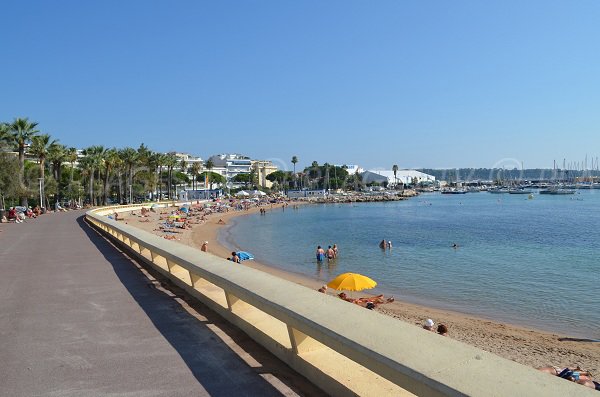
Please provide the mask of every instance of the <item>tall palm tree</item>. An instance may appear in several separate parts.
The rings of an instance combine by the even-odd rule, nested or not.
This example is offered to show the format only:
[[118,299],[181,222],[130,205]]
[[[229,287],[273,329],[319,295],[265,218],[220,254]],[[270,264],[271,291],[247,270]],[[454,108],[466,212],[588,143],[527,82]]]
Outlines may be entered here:
[[67,161],[71,164],[71,168],[70,183],[73,183],[74,163],[77,161],[78,157],[77,149],[73,147],[71,147],[66,150],[66,161]]
[[[56,143],[56,139],[51,141],[51,136],[48,134],[43,134],[39,135],[36,135],[31,138],[32,143],[29,149],[29,154],[36,156],[39,162],[40,176],[42,185],[41,192],[44,192],[45,180],[45,163],[46,159],[49,155],[50,147]],[[44,203],[43,197],[40,197],[40,202]]]
[[191,165],[190,169],[193,179],[193,188],[195,191],[196,187],[196,179],[200,172],[202,168],[202,166],[200,162],[195,162]]
[[392,168],[392,172],[393,170],[395,184],[394,185],[396,188],[397,182],[397,177],[398,165],[396,165],[394,164]]
[[100,167],[103,154],[105,152],[105,148],[99,145],[95,145],[88,148],[84,149],[83,153],[85,157],[82,160],[82,168],[88,172],[89,182],[89,189],[90,203],[92,206],[96,205],[94,190],[94,182],[95,174],[96,170]]
[[296,163],[298,163],[298,159],[297,156],[293,156],[291,160],[291,161],[293,165],[294,177],[294,187],[295,189],[297,184],[296,171]]
[[119,151],[119,156],[123,162],[125,166],[127,171],[126,175],[129,188],[129,193],[128,198],[131,199],[133,198],[132,190],[133,188],[133,180],[134,168],[138,163],[139,156],[137,151],[133,148],[127,147]]
[[[26,118],[16,118],[9,126],[9,139],[12,144],[18,148],[20,172],[19,175],[19,184],[24,191],[24,177],[25,167],[24,169],[25,151],[26,145],[30,142],[32,137],[36,136],[39,131],[36,129],[38,124],[37,122],[31,122]],[[20,199],[21,206],[27,206],[27,196],[23,195]]]
[[214,167],[214,162],[210,159],[206,161],[205,166],[205,168],[209,171],[206,173],[207,181],[206,181],[205,182],[205,189],[208,181],[209,185],[210,183],[210,190],[212,190],[212,182],[210,182],[210,175],[211,171]]
[[108,205],[109,187],[109,180],[110,176],[117,164],[120,160],[119,154],[115,148],[112,148],[105,151],[102,156],[102,163],[104,170],[103,193],[103,205]]
[[167,176],[168,180],[167,181],[168,197],[170,200],[173,199],[172,192],[172,180],[173,170],[178,164],[178,160],[174,153],[170,153],[166,155],[164,164],[167,168]]
[[187,166],[188,164],[186,160],[184,159],[183,158],[180,162],[181,173],[182,172],[186,174],[187,174]]

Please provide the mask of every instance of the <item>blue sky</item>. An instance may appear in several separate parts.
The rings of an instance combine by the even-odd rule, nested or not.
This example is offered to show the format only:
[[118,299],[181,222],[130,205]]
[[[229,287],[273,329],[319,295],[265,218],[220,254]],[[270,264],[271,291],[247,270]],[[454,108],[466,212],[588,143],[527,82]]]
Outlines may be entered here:
[[553,160],[579,161],[600,155],[600,50],[600,3],[596,1],[436,1],[424,2],[394,1],[127,1],[15,1],[2,3],[3,22],[0,26],[0,121],[24,115],[40,123],[40,128],[70,146],[137,146],[142,142],[157,151],[182,150],[205,157],[220,152],[241,152],[254,158],[279,159],[288,166],[292,155],[300,157],[299,168],[313,161],[356,164],[368,167],[486,167],[524,163],[525,167],[552,167]]

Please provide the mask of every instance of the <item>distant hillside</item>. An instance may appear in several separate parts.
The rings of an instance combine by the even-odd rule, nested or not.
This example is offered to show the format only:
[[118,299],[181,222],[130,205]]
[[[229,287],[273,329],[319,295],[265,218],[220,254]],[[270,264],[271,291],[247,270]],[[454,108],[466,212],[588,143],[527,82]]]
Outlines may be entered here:
[[459,168],[457,169],[417,169],[419,171],[435,176],[437,180],[455,181],[494,180],[529,180],[552,179],[571,179],[584,176],[600,176],[600,172],[596,171],[577,171],[573,170],[567,171],[548,169],[526,169],[522,170],[516,169],[508,170],[484,168]]

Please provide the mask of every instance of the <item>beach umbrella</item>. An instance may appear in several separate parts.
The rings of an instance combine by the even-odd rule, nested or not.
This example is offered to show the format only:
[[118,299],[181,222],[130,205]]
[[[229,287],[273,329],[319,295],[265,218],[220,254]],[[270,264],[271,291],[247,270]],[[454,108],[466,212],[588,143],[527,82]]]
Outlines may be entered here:
[[331,281],[326,285],[329,287],[337,290],[360,291],[366,289],[374,288],[377,284],[375,281],[368,277],[360,274],[354,273],[345,273],[338,276]]
[[262,191],[256,190],[253,193],[254,196],[264,196],[267,194]]
[[236,196],[249,196],[249,193],[243,190],[242,190],[238,192],[237,191]]

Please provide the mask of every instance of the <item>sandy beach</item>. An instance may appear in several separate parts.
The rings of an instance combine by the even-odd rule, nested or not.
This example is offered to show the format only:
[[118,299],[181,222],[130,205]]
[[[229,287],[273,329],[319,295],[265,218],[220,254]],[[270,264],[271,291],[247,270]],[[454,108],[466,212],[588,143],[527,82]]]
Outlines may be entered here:
[[[380,305],[375,309],[383,315],[387,315],[420,327],[430,317],[437,324],[443,323],[449,327],[449,337],[491,352],[503,357],[531,367],[556,366],[572,366],[576,365],[595,374],[595,379],[600,379],[597,374],[600,370],[600,343],[571,338],[567,335],[554,334],[503,323],[455,312],[422,306],[396,300],[395,302]],[[209,214],[198,224],[191,223],[191,228],[172,235],[180,243],[199,249],[204,241],[208,241],[208,253],[224,258],[231,257],[231,251],[219,243],[218,236],[221,228],[230,227],[231,218],[238,216],[256,216],[260,208],[254,207],[247,210]],[[244,261],[242,265],[272,274],[315,290],[322,286],[320,281],[253,261]],[[167,209],[162,209],[163,214],[150,212],[147,217],[141,218],[139,212],[124,214],[124,222],[161,236],[166,234],[158,229],[159,217],[167,217]],[[277,204],[273,209],[280,210],[282,204]],[[272,208],[268,205],[263,207],[268,212]],[[330,295],[337,292],[329,290]]]

